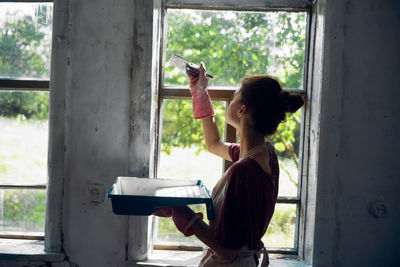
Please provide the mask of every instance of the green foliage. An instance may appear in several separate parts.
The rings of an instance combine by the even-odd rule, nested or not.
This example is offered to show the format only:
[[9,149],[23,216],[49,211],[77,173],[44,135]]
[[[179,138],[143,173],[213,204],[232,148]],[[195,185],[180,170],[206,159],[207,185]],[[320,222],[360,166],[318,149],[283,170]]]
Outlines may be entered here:
[[[0,31],[0,77],[11,78],[19,78],[23,77],[38,78],[49,77],[49,69],[51,40],[46,39],[46,32],[50,32],[52,22],[48,13],[49,5],[41,5],[37,7],[35,20],[30,16],[19,17],[16,12],[13,16],[7,15]],[[15,117],[23,115],[25,118],[29,118],[41,120],[46,120],[48,112],[48,94],[41,94],[17,92],[0,92],[0,116]]]
[[48,120],[48,114],[49,98],[48,93],[33,93],[12,91],[6,92],[0,92],[0,116],[11,117],[17,117],[23,115],[26,119]]
[[[270,137],[270,138],[275,147],[277,154],[283,158],[288,158],[297,159],[299,145],[301,117],[301,110],[300,110],[293,114],[287,114],[286,121],[278,126],[277,133]],[[292,158],[295,156],[297,158]]]
[[[202,61],[206,63],[208,72],[216,78],[210,81],[210,85],[239,87],[242,78],[249,75],[270,74],[278,77],[285,88],[301,88],[303,71],[305,28],[305,14],[297,14],[281,12],[277,13],[247,12],[190,12],[179,10],[168,10],[168,25],[166,59],[168,60],[172,53],[185,56],[195,63]],[[205,149],[199,121],[194,121],[190,102],[169,100],[164,104],[162,146],[162,151],[169,153],[173,147],[183,147],[196,146],[200,149]],[[299,141],[300,111],[295,114],[288,114],[286,121],[279,126],[277,134],[271,137],[281,157],[291,158],[297,162],[298,145]],[[188,85],[188,78],[175,70],[173,66],[168,66],[165,72],[165,85]],[[219,112],[215,117],[218,123],[219,129],[223,129],[223,123],[226,112]],[[223,107],[213,104],[218,110]]]
[[[203,134],[201,128],[201,120],[193,120],[192,102],[189,100],[165,100],[163,104],[163,119],[162,142],[162,150],[168,154],[170,154],[172,147],[189,147],[193,145],[198,145],[199,150],[205,150],[205,144]],[[214,110],[217,115],[216,118],[216,122],[221,134],[224,132],[224,123],[223,119],[225,115],[225,104],[222,102],[213,101]]]
[[35,231],[43,231],[45,222],[45,213],[46,193],[42,191],[11,190],[5,190],[3,194],[3,220],[5,226],[22,227],[24,226],[30,230]]
[[284,204],[277,204],[273,217],[268,227],[267,232],[264,237],[263,240],[266,246],[271,247],[285,247],[294,248],[294,239],[296,219],[296,205]]
[[6,21],[3,26],[0,32],[0,51],[2,52],[0,55],[1,60],[0,73],[0,77],[35,77],[39,78],[43,76],[43,72],[48,75],[49,71],[45,66],[44,60],[39,53],[39,48],[44,37],[44,33],[36,31],[36,27],[31,16],[26,16],[22,19],[15,19],[12,21]]
[[[208,72],[216,78],[210,81],[210,86],[232,86],[238,88],[243,77],[251,75],[263,75],[268,74],[277,77],[285,88],[301,89],[302,85],[305,31],[305,14],[275,13],[267,15],[261,12],[257,13],[233,12],[190,12],[169,10],[166,60],[173,53],[187,57],[194,63],[205,62]],[[191,100],[165,100],[163,110],[162,151],[169,154],[173,148],[196,146],[201,150],[205,149],[201,128],[201,122],[193,119]],[[294,241],[296,210],[296,205],[277,205],[274,215],[264,239],[265,244],[270,247],[294,247]],[[274,144],[279,156],[294,161],[294,167],[298,162],[297,158],[300,134],[301,110],[293,114],[287,114],[286,121],[279,126],[276,134],[269,137]],[[182,234],[177,231],[173,221],[169,218],[159,218],[158,237],[163,240],[188,241]],[[188,85],[188,78],[177,71],[172,66],[168,66],[165,71],[165,85]],[[215,117],[221,134],[224,127],[226,107],[220,102],[213,102],[214,107],[217,111]],[[289,177],[290,182],[296,184],[296,179],[291,178],[289,170],[282,168]]]
[[[287,13],[272,13],[212,12],[191,13],[182,11],[169,11],[168,24],[167,59],[174,53],[188,57],[191,61],[196,62],[204,61],[208,67],[208,71],[216,77],[211,81],[211,85],[229,85],[238,86],[243,77],[249,75],[272,73],[280,79],[284,87],[295,88],[301,88],[302,72],[303,67],[305,28],[298,23],[305,20],[305,15],[295,15]],[[170,67],[166,72],[165,83],[181,85],[188,80],[184,75],[172,72]],[[284,73],[278,73],[280,69]]]

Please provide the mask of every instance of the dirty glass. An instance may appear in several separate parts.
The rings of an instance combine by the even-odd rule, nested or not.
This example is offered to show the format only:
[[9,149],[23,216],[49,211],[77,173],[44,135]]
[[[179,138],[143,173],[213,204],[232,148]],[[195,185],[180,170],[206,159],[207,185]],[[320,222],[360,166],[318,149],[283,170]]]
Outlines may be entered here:
[[[167,14],[165,61],[163,72],[163,88],[187,86],[189,82],[185,74],[171,64],[169,60],[172,54],[180,55],[197,64],[202,61],[206,64],[207,72],[216,78],[210,80],[210,90],[225,87],[233,90],[238,88],[241,80],[244,76],[259,75],[271,75],[277,78],[285,89],[303,90],[303,81],[307,17],[306,12],[255,12],[233,11],[213,11],[176,9],[168,9]],[[302,150],[301,145],[302,117],[305,110],[301,109],[293,114],[287,114],[287,118],[278,128],[277,133],[267,139],[274,145],[279,159],[280,174],[279,197],[299,197],[299,177]],[[165,153],[170,149],[178,151],[190,148],[197,151],[203,151],[204,145],[200,122],[194,126],[190,100],[167,100],[169,105],[163,107],[163,131],[169,128],[167,136],[162,132],[162,147]],[[263,240],[268,248],[295,248],[296,234],[297,204],[277,204],[274,216]],[[171,219],[157,219],[157,237],[156,244],[202,245],[195,237],[186,238],[176,230]],[[211,171],[214,167],[211,162],[205,164],[206,168],[197,171],[193,174],[184,175],[181,171],[172,175],[187,178],[192,177],[198,173]],[[186,158],[189,162],[178,164],[177,169],[193,168],[189,156],[177,155],[173,158]],[[174,160],[168,160],[161,154],[161,165],[166,164],[162,168],[167,170]],[[220,129],[224,128],[224,116],[217,120]],[[159,168],[159,177],[163,178],[162,173]],[[175,132],[175,127],[180,127]]]
[[301,120],[302,108],[293,114],[286,113],[286,121],[280,124],[275,134],[268,139],[274,145],[276,154],[278,156],[280,173],[279,180],[279,197],[297,197],[299,193],[298,188],[300,165],[299,157],[302,152],[300,147],[301,141],[301,136],[300,132],[301,128]]
[[5,91],[0,91],[0,184],[15,184],[22,185],[43,184],[47,184],[47,157],[48,135],[48,114],[49,92],[43,92]]
[[45,190],[30,189],[32,190],[24,189],[13,190],[9,189],[0,189],[0,233],[3,235],[11,234],[32,235],[43,235],[44,232],[45,222],[46,192]]
[[213,11],[178,9],[168,9],[167,14],[168,24],[166,46],[164,84],[177,86],[188,85],[188,80],[186,75],[180,73],[178,69],[168,63],[172,53],[182,56],[197,64],[203,61],[209,73],[215,77],[210,82],[210,86],[236,86],[244,76],[253,75],[271,75],[277,77],[285,88],[302,89],[302,85],[306,31],[306,12],[255,12],[233,11]]
[[[161,151],[158,163],[158,167],[157,178],[182,179],[201,180],[210,191],[213,188],[216,182],[220,179],[223,172],[223,159],[210,153],[205,150],[205,143],[200,120],[194,120],[192,112],[192,100],[177,100],[167,99],[163,101],[162,115],[163,113],[162,126],[162,132]],[[195,237],[189,238],[185,238],[176,228],[171,218],[156,218],[158,226],[157,242],[168,244],[179,242],[179,244],[199,244]],[[225,102],[217,101],[213,101],[214,110],[216,114],[215,118],[221,134],[223,137],[224,129],[224,122],[226,106]],[[195,210],[202,211],[206,218],[205,205],[198,205],[191,207]],[[191,120],[184,119],[190,116]]]
[[50,67],[52,21],[53,3],[0,3],[0,78],[24,78],[49,79]]
[[276,204],[275,211],[266,233],[262,239],[263,242],[266,248],[295,248],[296,217],[297,205],[295,204]]

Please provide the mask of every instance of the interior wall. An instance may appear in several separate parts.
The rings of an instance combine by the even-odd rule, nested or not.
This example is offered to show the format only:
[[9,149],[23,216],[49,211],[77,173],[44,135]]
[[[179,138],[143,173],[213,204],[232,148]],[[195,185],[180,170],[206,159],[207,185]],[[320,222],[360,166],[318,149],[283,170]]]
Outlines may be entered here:
[[[400,201],[400,188],[398,156],[399,146],[398,137],[400,133],[399,121],[400,109],[399,101],[400,95],[399,85],[400,55],[400,6],[399,1],[349,0],[326,1],[325,36],[320,147],[314,244],[314,266],[395,266],[400,250],[398,245],[400,216],[398,205]],[[376,207],[378,215],[386,215],[381,218],[374,217],[370,210],[372,204],[377,201],[381,204]]]
[[117,176],[128,176],[129,166],[130,97],[132,84],[131,73],[133,50],[133,1],[129,0],[111,1],[107,0],[87,1],[72,0],[70,4],[69,59],[66,100],[66,139],[64,197],[62,220],[63,247],[69,262],[82,266],[125,266],[125,261],[128,230],[128,216],[117,216],[112,213],[110,200],[106,198],[101,204],[90,202],[88,191],[90,185],[98,184],[105,189],[101,195],[105,195]]

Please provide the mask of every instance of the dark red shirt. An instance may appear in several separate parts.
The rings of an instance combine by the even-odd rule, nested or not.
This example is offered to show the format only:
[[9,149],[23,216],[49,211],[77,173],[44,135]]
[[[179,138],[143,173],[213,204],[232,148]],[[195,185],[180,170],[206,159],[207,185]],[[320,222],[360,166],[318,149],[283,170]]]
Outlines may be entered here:
[[265,233],[274,211],[278,193],[279,177],[279,167],[277,157],[274,151],[270,151],[270,161],[271,175],[264,171],[257,161],[251,158],[245,158],[238,162],[240,151],[240,145],[236,144],[232,144],[229,148],[229,153],[234,164],[229,168],[225,197],[222,204],[219,218],[216,224],[216,239],[220,241],[222,246],[233,249],[238,249],[247,244],[250,250],[260,250],[264,245],[261,239]]

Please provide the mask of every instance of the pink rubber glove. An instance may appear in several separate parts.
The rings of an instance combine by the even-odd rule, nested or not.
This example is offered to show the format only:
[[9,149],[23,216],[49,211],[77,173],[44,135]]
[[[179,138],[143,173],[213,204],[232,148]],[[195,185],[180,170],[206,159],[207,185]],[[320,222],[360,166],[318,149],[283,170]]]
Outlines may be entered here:
[[184,234],[186,236],[193,236],[193,231],[189,228],[199,219],[203,220],[203,214],[201,213],[196,213],[191,209],[186,206],[180,206],[178,207],[174,207],[173,210],[173,220],[178,230]]
[[201,62],[199,68],[200,72],[199,74],[189,71],[187,73],[190,79],[190,91],[192,95],[193,106],[193,110],[194,118],[198,119],[206,117],[213,116],[214,112],[211,100],[207,90],[209,80],[206,76],[206,70],[203,62]]
[[166,207],[160,208],[154,211],[153,214],[154,215],[161,217],[173,217],[173,220],[178,230],[184,234],[186,236],[190,236],[194,234],[190,228],[198,219],[203,219],[203,214],[201,213],[196,213],[191,209],[186,206],[180,206],[178,207]]
[[158,208],[153,212],[153,216],[154,215],[161,217],[171,217],[173,214],[173,208],[171,207],[164,207],[160,208]]

